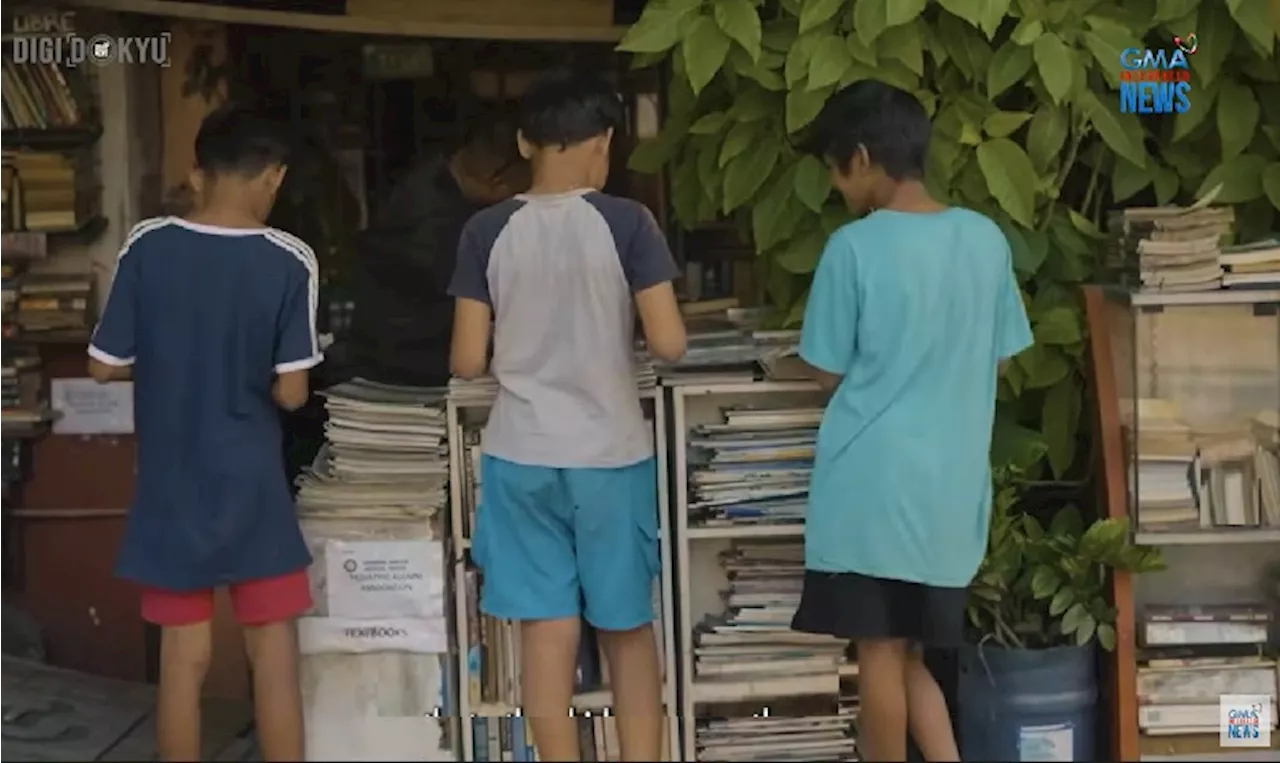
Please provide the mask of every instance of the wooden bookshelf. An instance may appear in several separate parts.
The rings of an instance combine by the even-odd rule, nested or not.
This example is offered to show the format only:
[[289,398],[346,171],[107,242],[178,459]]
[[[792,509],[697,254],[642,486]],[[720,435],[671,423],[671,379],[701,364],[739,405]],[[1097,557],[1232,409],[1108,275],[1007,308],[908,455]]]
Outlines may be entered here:
[[[449,454],[450,536],[452,577],[454,666],[457,690],[454,710],[461,721],[456,731],[457,748],[461,760],[477,760],[471,719],[518,716],[522,709],[500,702],[472,703],[469,686],[471,637],[466,575],[471,566],[465,487],[470,472],[465,463],[469,457],[464,433],[467,427],[479,425],[487,416],[493,400],[451,400],[447,405]],[[659,544],[661,568],[657,586],[661,598],[662,650],[664,675],[663,698],[667,718],[668,760],[680,760],[676,695],[677,671],[672,591],[673,577],[668,500],[666,414],[663,394],[656,388],[640,392],[647,416],[654,426],[659,522]],[[612,706],[612,694],[607,688],[582,692],[574,697],[574,712],[599,714]]]

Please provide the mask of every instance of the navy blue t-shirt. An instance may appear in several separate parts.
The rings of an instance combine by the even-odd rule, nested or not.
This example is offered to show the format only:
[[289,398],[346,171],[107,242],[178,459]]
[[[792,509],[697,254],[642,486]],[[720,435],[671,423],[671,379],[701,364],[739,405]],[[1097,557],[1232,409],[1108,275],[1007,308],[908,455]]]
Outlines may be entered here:
[[310,368],[322,361],[316,329],[318,269],[314,252],[298,238],[274,229],[228,229],[168,217],[144,221],[135,227],[122,248],[107,304],[88,350],[91,357],[109,365],[133,365],[138,456],[136,490],[117,567],[118,575],[151,586],[177,591],[196,590],[291,573],[311,563],[297,522],[283,462],[280,417],[270,391],[276,373]]

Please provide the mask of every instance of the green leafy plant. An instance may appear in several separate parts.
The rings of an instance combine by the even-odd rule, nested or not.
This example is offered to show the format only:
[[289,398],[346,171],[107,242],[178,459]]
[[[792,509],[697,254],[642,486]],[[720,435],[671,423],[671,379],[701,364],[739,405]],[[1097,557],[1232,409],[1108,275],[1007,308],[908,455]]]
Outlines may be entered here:
[[[1220,183],[1219,203],[1235,204],[1241,238],[1253,238],[1273,228],[1280,205],[1280,77],[1274,28],[1266,16],[1266,0],[667,0],[652,0],[619,45],[639,68],[669,61],[668,111],[661,134],[637,148],[630,162],[637,171],[668,170],[675,219],[687,229],[719,218],[730,218],[755,248],[765,298],[783,325],[799,324],[823,241],[849,217],[832,193],[823,163],[798,153],[791,144],[837,88],[865,78],[879,79],[917,94],[935,122],[926,180],[936,197],[981,211],[997,221],[1007,233],[1037,342],[1001,375],[993,463],[1015,465],[1029,479],[1078,473],[1085,444],[1081,431],[1085,327],[1076,287],[1098,274],[1106,244],[1100,228],[1105,209],[1123,203],[1183,202]],[[1194,30],[1200,49],[1191,58],[1191,108],[1181,115],[1139,115],[1119,111],[1120,54],[1127,48],[1165,48]]]
[[1057,511],[1047,527],[1032,515],[1017,510],[1018,492],[1009,470],[997,470],[988,549],[968,592],[967,620],[978,641],[990,641],[1006,648],[1043,648],[1066,644],[1084,645],[1095,639],[1105,650],[1115,649],[1115,608],[1108,603],[1108,575],[1115,570],[1142,573],[1165,568],[1159,549],[1136,546],[1130,541],[1126,519],[1101,519],[1086,526],[1079,509],[1070,505]]

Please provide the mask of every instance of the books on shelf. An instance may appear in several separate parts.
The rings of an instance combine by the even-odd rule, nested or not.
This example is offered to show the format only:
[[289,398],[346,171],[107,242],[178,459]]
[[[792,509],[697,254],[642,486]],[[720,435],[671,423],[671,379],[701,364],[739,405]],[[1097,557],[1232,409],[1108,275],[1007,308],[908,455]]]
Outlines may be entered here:
[[698,719],[696,730],[696,760],[705,761],[763,762],[770,761],[856,761],[857,757],[852,729],[856,717],[857,705],[843,703],[838,711],[827,715],[788,715]]
[[[522,761],[541,761],[536,751],[532,729],[526,718],[518,715],[499,717],[475,717],[470,720],[474,754],[472,759],[479,762]],[[581,755],[580,760],[594,762],[621,761],[620,739],[615,716],[589,712],[575,716]],[[664,723],[662,749],[667,749],[667,728]]]
[[1223,283],[1228,288],[1265,288],[1270,289],[1280,287],[1280,238],[1272,238],[1237,246],[1225,247],[1221,250],[1219,261],[1224,270]]
[[299,475],[297,500],[300,513],[313,516],[340,513],[348,516],[354,512],[370,518],[434,517],[447,502],[448,454],[443,390],[394,386],[358,379],[331,387],[323,392],[328,418],[325,427],[326,442],[312,467]]
[[3,98],[3,129],[45,129],[80,125],[82,121],[82,111],[76,100],[70,78],[76,75],[54,64],[41,62],[15,63],[7,59],[3,63]]
[[723,423],[695,425],[689,435],[690,524],[705,527],[792,524],[803,523],[818,427],[822,413],[821,408],[756,409],[736,407],[722,410]]
[[1140,289],[1144,291],[1167,292],[1188,292],[1218,289],[1223,286],[1223,267],[1219,260],[1221,240],[1231,231],[1235,216],[1231,207],[1210,207],[1211,198],[1190,207],[1129,208],[1119,214],[1119,246],[1126,259],[1136,259]]
[[13,229],[52,232],[73,230],[82,226],[99,213],[100,193],[93,169],[91,155],[87,152],[24,151],[4,152],[4,182]]
[[1258,604],[1205,606],[1157,605],[1146,607],[1142,613],[1137,684],[1140,730],[1154,736],[1217,734],[1219,726],[1219,697],[1224,694],[1270,695],[1273,704],[1272,717],[1274,726],[1278,676],[1276,659],[1268,653],[1268,629],[1273,619],[1270,610]]
[[90,311],[91,304],[92,280],[89,274],[41,274],[29,273],[22,276],[17,292],[15,321],[22,332],[32,334],[49,331],[88,330],[91,324]]
[[815,674],[835,675],[846,661],[847,641],[824,635],[796,632],[791,629],[791,620],[799,604],[804,571],[804,550],[802,542],[756,541],[734,541],[719,557],[729,588],[723,594],[726,607],[722,613],[708,617],[694,629],[694,677],[696,681],[733,681]]

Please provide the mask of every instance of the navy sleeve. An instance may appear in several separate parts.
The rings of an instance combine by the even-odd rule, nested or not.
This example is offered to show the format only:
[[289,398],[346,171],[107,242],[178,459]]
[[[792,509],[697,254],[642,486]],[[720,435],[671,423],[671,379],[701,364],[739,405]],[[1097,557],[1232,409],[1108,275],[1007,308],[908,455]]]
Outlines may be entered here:
[[139,289],[138,254],[128,256],[130,251],[141,240],[140,225],[131,233],[119,256],[104,311],[94,331],[88,350],[89,356],[110,366],[129,366],[134,362],[136,347],[137,302]]
[[628,245],[623,253],[623,268],[633,293],[642,291],[658,284],[675,280],[680,274],[668,245],[666,238],[650,210],[642,204],[636,203],[636,220],[634,232]]
[[317,365],[324,359],[319,344],[316,320],[319,297],[318,268],[314,252],[296,237],[289,236],[283,240],[271,239],[293,254],[296,259],[289,262],[281,308],[277,321],[274,366],[275,373],[284,373],[308,369]]
[[474,216],[465,226],[460,237],[456,263],[448,292],[451,297],[475,300],[493,306],[488,284],[487,271],[493,241],[481,235],[478,228],[482,223],[479,216]]

